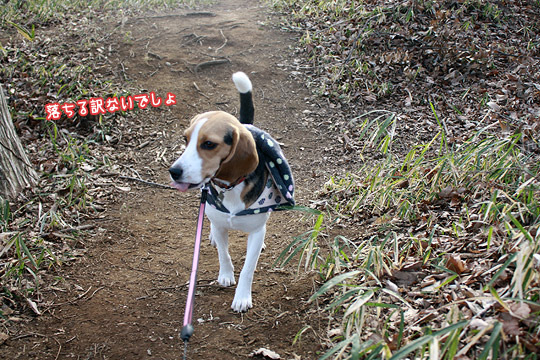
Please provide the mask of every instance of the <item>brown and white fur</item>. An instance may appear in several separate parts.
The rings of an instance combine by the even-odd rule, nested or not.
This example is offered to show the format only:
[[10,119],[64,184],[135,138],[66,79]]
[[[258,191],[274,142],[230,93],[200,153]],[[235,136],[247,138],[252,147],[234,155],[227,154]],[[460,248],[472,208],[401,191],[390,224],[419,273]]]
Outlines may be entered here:
[[258,197],[268,177],[268,173],[265,166],[259,163],[255,142],[251,133],[244,127],[243,123],[253,123],[253,107],[251,98],[252,84],[245,73],[235,73],[232,78],[241,96],[240,116],[242,123],[230,114],[220,111],[212,111],[195,116],[184,133],[187,144],[185,151],[173,164],[169,170],[174,186],[181,191],[201,187],[208,184],[224,194],[223,204],[231,213],[225,213],[207,205],[205,212],[211,223],[210,234],[210,242],[217,247],[220,267],[218,279],[218,283],[223,286],[235,285],[234,267],[229,254],[228,230],[240,230],[248,233],[246,259],[238,280],[238,284],[231,307],[235,312],[243,312],[252,307],[252,280],[263,245],[269,213],[235,216],[235,214],[249,207]]

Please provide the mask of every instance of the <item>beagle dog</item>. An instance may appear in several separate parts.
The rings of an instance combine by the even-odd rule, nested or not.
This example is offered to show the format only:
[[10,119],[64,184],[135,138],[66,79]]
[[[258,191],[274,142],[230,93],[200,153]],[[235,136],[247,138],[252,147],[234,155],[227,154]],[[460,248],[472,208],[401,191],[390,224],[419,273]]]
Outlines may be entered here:
[[244,312],[252,307],[252,283],[255,270],[264,242],[267,221],[272,211],[287,209],[294,205],[294,183],[289,166],[277,142],[267,133],[253,126],[254,109],[252,99],[252,83],[246,74],[240,72],[233,75],[233,81],[240,94],[240,121],[233,116],[222,111],[212,111],[195,116],[184,133],[187,145],[184,152],[173,164],[169,170],[173,186],[183,192],[190,189],[207,187],[208,191],[207,204],[205,212],[211,223],[210,230],[210,242],[217,248],[220,266],[218,283],[223,286],[230,286],[236,284],[233,264],[229,253],[228,230],[240,230],[248,233],[247,248],[245,262],[239,277],[234,299],[231,308],[237,312]]

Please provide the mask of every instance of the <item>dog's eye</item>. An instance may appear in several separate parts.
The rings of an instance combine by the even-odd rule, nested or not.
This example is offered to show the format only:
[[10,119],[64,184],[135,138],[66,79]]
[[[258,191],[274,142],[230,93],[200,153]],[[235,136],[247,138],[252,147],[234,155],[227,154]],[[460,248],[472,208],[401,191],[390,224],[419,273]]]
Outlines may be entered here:
[[201,148],[205,150],[210,150],[214,149],[217,145],[217,144],[210,141],[205,141],[205,142],[201,144]]

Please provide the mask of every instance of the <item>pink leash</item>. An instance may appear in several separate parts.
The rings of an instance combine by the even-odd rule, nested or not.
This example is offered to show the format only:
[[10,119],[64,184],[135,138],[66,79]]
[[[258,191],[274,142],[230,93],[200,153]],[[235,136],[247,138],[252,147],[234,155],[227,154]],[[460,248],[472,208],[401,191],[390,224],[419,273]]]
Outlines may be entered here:
[[192,266],[186,303],[183,326],[180,337],[185,342],[184,359],[187,359],[187,344],[194,331],[192,323],[192,319],[194,307],[194,303],[199,257],[202,236],[203,226],[204,212],[208,190],[203,187],[201,194],[201,199],[198,218],[194,250]]

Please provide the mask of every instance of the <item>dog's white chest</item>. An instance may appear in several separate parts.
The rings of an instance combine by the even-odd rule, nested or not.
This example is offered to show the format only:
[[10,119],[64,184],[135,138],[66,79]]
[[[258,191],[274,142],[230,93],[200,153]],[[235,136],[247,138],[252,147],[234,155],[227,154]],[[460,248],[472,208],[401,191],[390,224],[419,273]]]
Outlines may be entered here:
[[241,199],[241,195],[244,185],[242,184],[232,189],[228,190],[223,193],[223,197],[222,204],[230,211],[227,213],[223,212],[211,206],[207,206],[205,212],[212,223],[218,224],[222,227],[233,230],[239,230],[249,233],[254,231],[264,225],[271,213],[266,213],[247,215],[238,216],[235,214],[246,209],[246,205]]
[[222,202],[225,208],[229,210],[230,214],[235,214],[240,212],[246,209],[246,205],[241,199],[241,194],[245,187],[245,183],[242,183],[229,190],[224,190],[222,193]]

